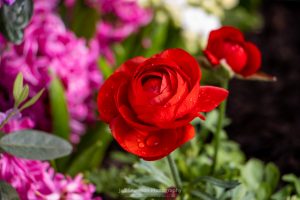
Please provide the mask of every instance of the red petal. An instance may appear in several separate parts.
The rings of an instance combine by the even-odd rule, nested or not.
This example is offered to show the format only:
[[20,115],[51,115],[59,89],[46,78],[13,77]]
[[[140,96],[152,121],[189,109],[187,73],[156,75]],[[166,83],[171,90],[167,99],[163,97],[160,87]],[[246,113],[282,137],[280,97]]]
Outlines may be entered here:
[[219,59],[208,50],[204,50],[203,52],[206,57],[211,64],[214,65],[219,65],[220,63]]
[[224,44],[227,42],[233,42],[231,43],[241,44],[245,41],[243,35],[240,30],[237,29],[233,27],[225,26],[221,28],[210,32],[206,49],[205,48],[204,53],[212,64],[214,65],[218,64],[218,60],[225,58],[226,52],[224,48]]
[[139,57],[135,57],[131,59],[130,59],[122,64],[118,69],[117,71],[122,71],[132,76],[139,65],[146,60],[148,59],[141,56],[137,56]]
[[121,146],[127,151],[145,159],[150,160],[158,159],[168,155],[174,150],[183,144],[191,139],[195,135],[194,128],[190,125],[189,125],[175,129],[167,129],[156,131],[150,132],[146,132],[138,130],[132,127],[125,122],[121,117],[116,117],[110,124],[111,129],[114,137]]
[[118,115],[118,111],[115,103],[114,96],[116,92],[121,84],[127,81],[128,77],[122,72],[116,72],[107,79],[102,86],[99,91],[97,99],[98,109],[100,117],[104,122],[109,123],[112,119]]
[[181,49],[175,48],[174,49],[170,49],[163,51],[160,55],[160,57],[172,60],[173,61],[178,65],[187,76],[191,78],[191,84],[194,85],[195,83],[199,83],[201,76],[200,66],[199,65],[195,58],[185,51]]
[[211,31],[209,35],[208,43],[208,47],[209,46],[211,42],[222,39],[223,40],[234,41],[240,43],[244,42],[244,37],[241,31],[238,29],[234,27],[228,26],[224,26],[219,29]]
[[245,67],[240,73],[242,75],[246,77],[251,75],[257,72],[259,69],[261,65],[261,53],[259,49],[253,44],[250,42],[246,42],[244,47],[247,52],[248,57],[248,61],[246,66]]
[[127,123],[139,129],[148,130],[156,130],[159,128],[154,127],[149,124],[144,123],[140,120],[137,117],[133,110],[128,101],[128,93],[129,83],[125,83],[120,86],[116,92],[114,98],[115,98],[116,106],[123,119],[125,119]]
[[[183,133],[184,133],[183,137],[179,140],[178,141],[177,146],[174,150],[179,147],[193,138],[194,138],[195,134],[195,130],[193,126],[189,124],[186,126],[181,128]],[[159,156],[155,157],[141,157],[145,160],[149,161],[153,161],[158,160],[166,156],[172,152],[173,150],[171,152],[167,154],[163,154]]]
[[246,66],[247,60],[247,53],[243,46],[237,43],[231,42],[224,42],[223,45],[224,58],[226,59],[227,64],[231,67],[234,72],[238,73]]
[[208,112],[212,110],[218,106],[222,101],[226,99],[228,95],[228,91],[222,88],[210,86],[201,86],[200,89],[198,102],[197,111],[200,112]]

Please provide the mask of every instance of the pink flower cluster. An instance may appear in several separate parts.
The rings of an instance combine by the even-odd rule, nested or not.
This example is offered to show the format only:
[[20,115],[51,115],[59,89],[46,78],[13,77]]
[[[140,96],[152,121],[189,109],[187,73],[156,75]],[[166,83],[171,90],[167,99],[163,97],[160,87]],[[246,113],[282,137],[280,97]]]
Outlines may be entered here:
[[54,169],[50,167],[49,163],[45,162],[29,160],[17,158],[7,154],[2,154],[0,157],[0,179],[4,180],[12,185],[17,191],[19,195],[22,200],[32,199],[39,200],[58,200],[62,199],[71,200],[89,200],[93,199],[93,194],[95,191],[95,187],[91,184],[85,183],[81,174],[78,174],[73,180],[72,178],[59,173],[55,173]]
[[[106,57],[110,63],[114,63],[114,56],[111,50],[111,46],[115,43],[120,42],[135,32],[141,27],[146,25],[150,22],[152,18],[152,14],[151,10],[144,8],[139,6],[136,0],[87,0],[86,2],[90,5],[94,7],[99,10],[102,16],[102,20],[98,22],[96,31],[96,35],[94,39],[99,45],[100,53]],[[110,16],[114,16],[113,20]]]
[[[93,93],[99,88],[102,81],[102,77],[97,66],[97,58],[99,54],[97,48],[87,47],[84,39],[77,38],[72,31],[67,30],[62,20],[53,11],[55,4],[45,0],[35,0],[35,9],[33,17],[29,25],[25,30],[24,41],[19,45],[7,44],[1,56],[0,61],[1,66],[0,71],[1,76],[0,85],[2,89],[0,93],[0,107],[6,109],[12,106],[12,96],[8,95],[12,91],[13,81],[18,73],[22,71],[25,81],[29,84],[31,91],[30,97],[43,88],[48,87],[51,80],[51,73],[57,76],[61,79],[65,89],[66,99],[70,114],[70,126],[72,130],[71,139],[72,143],[78,143],[81,135],[85,132],[85,122],[93,120],[95,117],[93,112],[94,106]],[[24,112],[24,115],[30,117],[35,123],[35,128],[51,131],[51,120],[48,96],[44,95],[32,108]]]
[[[62,199],[71,200],[89,200],[93,199],[93,194],[95,191],[95,187],[91,184],[85,183],[81,174],[79,174],[73,179],[70,177],[66,177],[62,174],[55,172],[48,162],[35,161],[18,158],[4,153],[0,155],[0,180],[3,180],[11,184],[17,191],[22,200],[34,199],[35,200],[58,200]],[[17,114],[6,124],[2,131],[9,133],[14,131],[32,128],[34,124],[29,118],[21,118],[21,114]],[[10,111],[10,110],[5,113],[0,113],[0,123],[3,121]],[[99,200],[102,198],[98,197],[93,200]]]
[[0,0],[0,8],[1,8],[3,4],[10,5],[11,5],[16,1],[14,0]]

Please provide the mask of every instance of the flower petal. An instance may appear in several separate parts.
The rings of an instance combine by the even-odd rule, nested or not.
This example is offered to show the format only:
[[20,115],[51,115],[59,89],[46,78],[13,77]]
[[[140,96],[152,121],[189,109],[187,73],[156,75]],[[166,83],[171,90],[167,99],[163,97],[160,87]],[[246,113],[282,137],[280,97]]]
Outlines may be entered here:
[[116,72],[107,79],[100,89],[98,94],[97,101],[98,108],[100,117],[103,121],[109,123],[112,119],[118,115],[118,110],[115,103],[114,96],[116,92],[122,83],[126,82],[128,78],[127,77],[124,72]]
[[253,44],[250,42],[246,42],[244,46],[244,47],[247,52],[248,56],[248,60],[247,64],[244,69],[240,72],[242,75],[246,77],[251,75],[258,71],[261,65],[261,53],[259,49]]
[[172,60],[177,64],[188,77],[190,77],[191,81],[190,81],[192,85],[196,83],[199,83],[201,76],[200,66],[199,65],[195,58],[185,51],[181,49],[175,48],[173,49],[169,49],[164,51],[160,54],[159,55],[160,57]]
[[139,57],[135,57],[131,59],[130,59],[122,64],[118,69],[117,71],[121,71],[127,73],[127,74],[132,76],[139,65],[144,62],[144,61],[148,59],[141,56],[137,56]]
[[145,159],[146,160],[156,160],[168,155],[169,154],[178,147],[193,138],[195,133],[193,126],[189,125],[175,129],[164,129],[162,130],[149,132],[141,131],[132,127],[121,117],[117,117],[110,123],[110,127],[112,131],[114,137],[122,147],[127,151]]
[[222,101],[226,99],[228,95],[228,91],[222,88],[210,86],[201,86],[200,89],[198,101],[197,111],[200,112],[208,112],[212,110],[218,106]]
[[211,43],[217,40],[229,40],[237,42],[244,42],[244,37],[241,31],[238,29],[234,27],[228,26],[224,26],[216,30],[211,31],[209,35],[208,43],[208,47],[206,48],[209,48]]

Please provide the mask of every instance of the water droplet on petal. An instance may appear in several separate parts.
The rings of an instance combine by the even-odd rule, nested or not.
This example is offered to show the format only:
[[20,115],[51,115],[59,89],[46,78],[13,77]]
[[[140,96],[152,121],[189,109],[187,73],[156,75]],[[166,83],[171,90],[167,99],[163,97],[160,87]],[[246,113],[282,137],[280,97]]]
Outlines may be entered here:
[[144,148],[145,146],[145,144],[141,142],[141,143],[138,144],[139,148]]
[[154,147],[154,146],[158,146],[160,141],[160,139],[156,136],[151,136],[147,138],[146,142],[147,146]]

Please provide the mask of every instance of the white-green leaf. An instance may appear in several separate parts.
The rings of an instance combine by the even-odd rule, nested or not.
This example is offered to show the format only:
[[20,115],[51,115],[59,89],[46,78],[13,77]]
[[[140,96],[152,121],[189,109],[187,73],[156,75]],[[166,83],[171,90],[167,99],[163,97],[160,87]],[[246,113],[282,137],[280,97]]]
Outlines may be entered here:
[[13,95],[16,102],[19,97],[22,91],[23,87],[23,77],[22,73],[19,73],[16,78],[14,82],[13,91]]
[[3,181],[0,181],[0,200],[18,200],[20,199],[17,192],[12,186],[7,183]]
[[49,134],[44,132],[33,130],[25,130],[16,132],[6,135],[0,139],[0,146],[5,152],[9,153],[18,157],[29,159],[38,160],[50,160],[65,156],[71,153],[72,147],[68,142],[54,135]]
[[43,89],[40,91],[33,97],[25,103],[24,104],[20,109],[20,112],[25,109],[31,106],[35,103],[37,102],[37,101],[43,93],[44,91],[44,89]]

